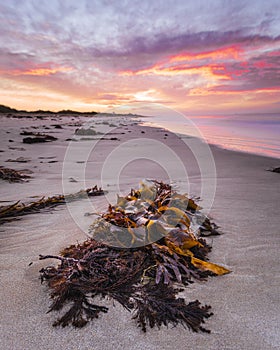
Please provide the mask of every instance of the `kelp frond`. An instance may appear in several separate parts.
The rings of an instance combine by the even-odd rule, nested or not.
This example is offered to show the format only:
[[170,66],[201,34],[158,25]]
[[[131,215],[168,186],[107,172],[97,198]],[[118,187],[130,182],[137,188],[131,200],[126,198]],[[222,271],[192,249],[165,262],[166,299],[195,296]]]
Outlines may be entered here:
[[9,183],[20,182],[29,181],[27,180],[31,177],[22,172],[9,168],[0,167],[0,179],[2,179],[11,182]]
[[20,200],[10,205],[0,206],[0,224],[17,218],[17,217],[29,214],[36,213],[43,209],[49,208],[53,208],[59,205],[76,200],[86,198],[89,196],[97,196],[104,195],[104,191],[96,186],[85,190],[81,190],[78,192],[73,194],[53,196],[47,198],[43,197],[36,201],[29,203],[22,203]]

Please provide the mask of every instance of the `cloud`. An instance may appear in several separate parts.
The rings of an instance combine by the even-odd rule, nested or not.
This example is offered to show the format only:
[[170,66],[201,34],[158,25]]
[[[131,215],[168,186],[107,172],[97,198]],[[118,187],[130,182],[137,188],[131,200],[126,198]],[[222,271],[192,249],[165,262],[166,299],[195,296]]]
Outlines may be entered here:
[[217,98],[226,95],[235,94],[237,102],[237,94],[246,91],[276,91],[279,79],[279,52],[280,42],[278,14],[280,10],[279,1],[255,1],[253,6],[247,1],[239,0],[232,2],[216,1],[210,4],[203,2],[169,0],[156,2],[144,0],[114,2],[91,0],[67,1],[50,0],[34,1],[0,0],[0,12],[2,16],[0,23],[0,75],[5,81],[5,87],[12,97],[15,86],[27,86],[33,94],[36,89],[52,96],[57,95],[58,100],[77,101],[84,103],[116,104],[130,103],[134,100],[158,101],[182,107],[190,99],[198,103],[199,96],[209,96],[216,94]]
[[234,91],[238,92],[247,91],[265,90],[269,91],[280,90],[280,71],[279,67],[280,57],[280,52],[277,50],[269,53],[271,54],[265,54],[255,57],[253,57],[249,60],[244,62],[240,61],[232,62],[224,65],[223,70],[230,78],[230,83],[215,87],[211,91]]

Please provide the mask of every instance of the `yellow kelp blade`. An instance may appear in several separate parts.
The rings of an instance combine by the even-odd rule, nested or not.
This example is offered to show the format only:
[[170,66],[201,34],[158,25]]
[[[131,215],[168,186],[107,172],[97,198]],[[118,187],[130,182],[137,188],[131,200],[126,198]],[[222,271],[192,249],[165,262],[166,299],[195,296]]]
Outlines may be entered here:
[[191,209],[195,211],[200,210],[203,208],[201,207],[194,202],[194,200],[189,198],[188,201],[188,205],[187,209]]
[[146,184],[142,182],[141,185],[141,187],[138,192],[140,193],[140,198],[143,200],[154,200],[156,197],[156,190],[153,186],[149,186]]
[[[190,256],[191,258],[191,263],[197,268],[202,271],[210,271],[217,275],[223,275],[231,272],[231,271],[219,265],[205,261],[199,259],[195,257],[191,251],[185,247],[184,248],[173,243],[167,238],[166,243],[169,249],[176,253],[180,255],[186,256]],[[194,240],[192,244],[190,241],[190,245],[194,246],[195,241]],[[200,244],[199,242],[196,243]]]
[[148,224],[147,223],[148,242],[155,242],[159,240],[163,237],[166,236],[167,232],[161,224],[154,220],[150,220]]
[[120,207],[124,209],[128,202],[128,200],[124,197],[117,195],[117,207]]
[[166,219],[167,223],[176,226],[179,222],[183,222],[188,228],[190,224],[190,220],[189,218],[184,211],[178,208],[174,207],[163,206],[158,209],[158,212],[164,212],[164,218]]
[[174,200],[175,204],[178,199],[183,205],[184,203],[184,208],[189,210],[193,210],[195,211],[203,209],[198,204],[197,205],[193,199],[189,198],[187,194],[181,194],[177,193],[172,196],[172,200],[173,202]]
[[179,248],[183,252],[195,246],[203,247],[203,245],[196,239],[192,233],[188,233],[181,231],[173,230],[169,232],[167,237],[166,240],[167,245],[171,243],[175,245],[174,250],[176,247]]
[[222,275],[230,273],[231,271],[227,269],[222,266],[209,262],[198,259],[199,258],[192,257],[191,260],[192,264],[199,269],[203,271],[210,271],[217,275]]

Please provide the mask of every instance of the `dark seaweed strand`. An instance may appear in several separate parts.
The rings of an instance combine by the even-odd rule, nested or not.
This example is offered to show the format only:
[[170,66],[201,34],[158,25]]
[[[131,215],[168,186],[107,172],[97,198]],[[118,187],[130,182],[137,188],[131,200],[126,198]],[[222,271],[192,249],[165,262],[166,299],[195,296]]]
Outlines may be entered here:
[[[169,275],[167,284],[163,278],[159,283],[155,283],[155,270],[150,268],[158,263],[159,257],[158,247],[156,254],[152,245],[134,250],[118,249],[98,243],[94,240],[88,240],[83,244],[66,248],[61,256],[57,257],[49,256],[41,256],[40,259],[51,258],[59,258],[61,262],[57,267],[46,267],[40,271],[42,280],[47,282],[52,291],[51,296],[53,302],[49,311],[60,310],[70,305],[70,308],[52,325],[64,327],[71,324],[75,327],[84,327],[90,319],[98,318],[100,313],[109,311],[105,306],[99,306],[92,302],[92,298],[98,295],[102,297],[110,297],[117,301],[126,309],[134,311],[134,317],[142,330],[146,331],[147,324],[151,327],[171,324],[175,326],[180,323],[195,331],[210,332],[201,325],[213,314],[209,312],[210,306],[203,306],[197,301],[186,304],[184,298],[177,298],[177,290],[173,285],[178,281],[172,264],[168,263],[166,269]],[[178,262],[181,279],[183,285],[190,283],[193,278],[202,279],[206,276],[201,276],[199,271],[192,266],[182,268]],[[163,254],[162,261],[166,260],[165,251]],[[146,284],[145,279],[151,282]]]

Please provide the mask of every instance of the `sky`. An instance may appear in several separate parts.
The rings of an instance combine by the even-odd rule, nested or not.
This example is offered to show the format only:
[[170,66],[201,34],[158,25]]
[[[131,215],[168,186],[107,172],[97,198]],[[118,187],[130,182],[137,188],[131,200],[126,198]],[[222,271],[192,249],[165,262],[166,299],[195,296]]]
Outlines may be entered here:
[[208,0],[121,1],[69,0],[65,1],[47,0],[0,0],[0,104],[27,110],[46,109],[50,110],[73,109],[84,111],[100,111],[117,110],[122,106],[133,112],[137,105],[159,104],[184,113],[196,115],[247,113],[278,113],[280,109],[280,0],[274,0],[231,0]]

